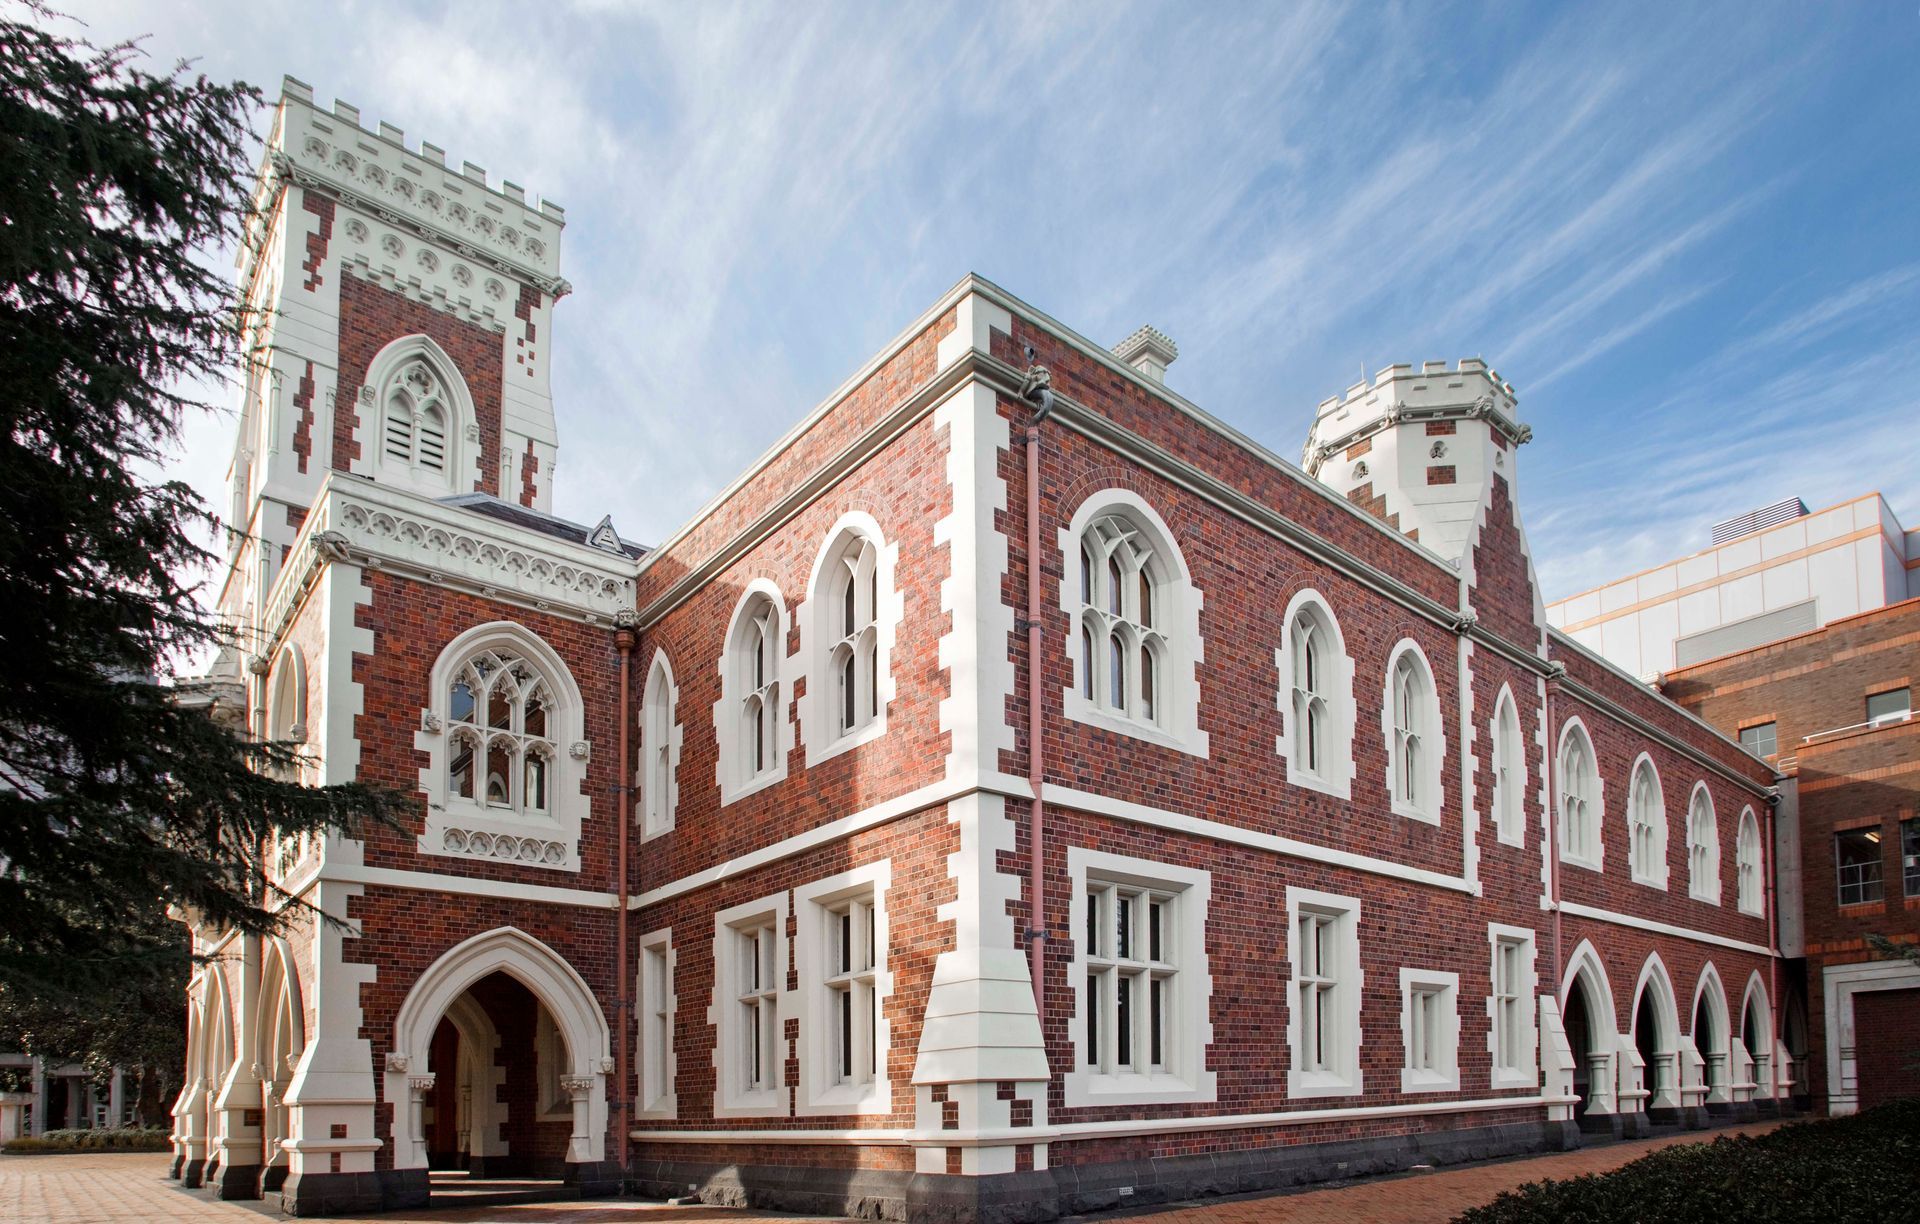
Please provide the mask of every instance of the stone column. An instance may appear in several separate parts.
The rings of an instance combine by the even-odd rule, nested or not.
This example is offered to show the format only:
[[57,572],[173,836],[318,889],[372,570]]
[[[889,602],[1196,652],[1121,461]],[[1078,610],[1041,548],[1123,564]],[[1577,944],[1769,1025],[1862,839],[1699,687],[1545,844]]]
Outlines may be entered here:
[[415,1167],[425,1168],[428,1160],[424,1118],[425,1097],[434,1087],[436,1076],[432,1073],[410,1075],[407,1080],[408,1098],[409,1140],[413,1148],[413,1162]]
[[1613,1082],[1612,1055],[1604,1051],[1596,1051],[1586,1054],[1589,1069],[1590,1099],[1586,1113],[1590,1115],[1604,1115],[1616,1112],[1616,1094]]
[[107,1127],[116,1128],[123,1125],[125,1105],[124,1101],[125,1075],[122,1069],[116,1065],[111,1074],[107,1112]]
[[594,1150],[590,1122],[591,1095],[595,1084],[595,1076],[562,1076],[559,1086],[571,1096],[572,1128],[567,1160],[574,1163],[597,1163],[603,1159],[603,1153]]

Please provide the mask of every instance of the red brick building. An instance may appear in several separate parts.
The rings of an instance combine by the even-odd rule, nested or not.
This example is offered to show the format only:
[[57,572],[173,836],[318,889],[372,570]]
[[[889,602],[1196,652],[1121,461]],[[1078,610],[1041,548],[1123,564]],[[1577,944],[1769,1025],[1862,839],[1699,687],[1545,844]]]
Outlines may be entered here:
[[1847,1113],[1892,1097],[1920,1095],[1920,1078],[1912,1064],[1913,1035],[1920,1030],[1920,966],[1878,954],[1866,941],[1875,934],[1904,943],[1920,942],[1920,723],[1910,719],[1912,685],[1920,670],[1920,600],[1909,600],[1825,624],[1821,629],[1668,673],[1662,688],[1673,699],[1765,752],[1783,773],[1782,845],[1799,856],[1780,872],[1783,968],[1792,987],[1784,1000],[1785,1036],[1798,1061],[1803,1053],[1812,1099],[1832,1114]]
[[192,986],[189,1084],[177,1108],[178,1173],[232,1196],[276,1193],[297,1214],[421,1203],[440,1168],[885,1218],[1016,1219],[1523,1150],[1775,1107],[1792,1078],[1778,1035],[1764,833],[1773,768],[1546,625],[1521,524],[1516,452],[1527,437],[1510,388],[1480,361],[1393,367],[1321,407],[1302,471],[1166,388],[1173,344],[1147,328],[1110,352],[976,276],[963,279],[667,541],[645,550],[546,514],[558,435],[546,382],[563,213],[336,106],[290,81],[278,112],[242,285],[264,312],[234,466],[236,540],[223,603],[243,643],[215,670],[257,733],[305,742],[312,778],[373,780],[419,797],[407,828],[272,848],[282,884],[316,908],[267,941],[195,929],[209,965]]

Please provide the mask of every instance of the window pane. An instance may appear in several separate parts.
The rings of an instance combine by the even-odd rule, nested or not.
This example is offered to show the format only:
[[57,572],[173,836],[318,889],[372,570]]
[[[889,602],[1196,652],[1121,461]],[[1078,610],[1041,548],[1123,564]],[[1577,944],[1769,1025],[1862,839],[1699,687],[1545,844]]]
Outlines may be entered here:
[[451,796],[471,800],[474,796],[474,743],[465,736],[455,739],[449,769],[449,787]]
[[1084,624],[1081,629],[1082,649],[1082,696],[1090,700],[1093,696],[1093,668],[1097,665],[1094,657],[1093,638],[1090,627]]
[[545,811],[547,807],[547,763],[543,755],[532,754],[526,759],[524,767],[525,772],[523,801],[526,809],[533,811]]
[[543,695],[537,691],[527,697],[523,713],[523,730],[526,735],[544,738],[547,734],[547,708]]
[[487,759],[486,801],[490,806],[510,806],[512,755],[505,737],[497,737],[488,745]]
[[1109,636],[1110,676],[1110,687],[1107,696],[1109,705],[1117,709],[1124,709],[1126,702],[1126,689],[1125,674],[1126,662],[1122,642],[1117,633]]
[[1116,907],[1116,958],[1131,959],[1133,954],[1131,932],[1135,901],[1133,897],[1123,897],[1118,900]]
[[1140,715],[1143,719],[1152,720],[1155,716],[1155,662],[1151,649],[1143,645],[1140,652],[1141,677],[1140,682]]
[[1131,1011],[1133,979],[1123,975],[1117,981],[1118,993],[1116,1012],[1116,1036],[1115,1047],[1116,1063],[1121,1066],[1132,1066],[1132,1044],[1133,1040]]
[[450,717],[453,721],[472,722],[475,705],[474,693],[469,684],[463,680],[452,685],[449,712]]
[[1150,984],[1150,1066],[1157,1067],[1164,1065],[1163,1038],[1163,995],[1166,984],[1163,979],[1153,979]]
[[1100,977],[1090,973],[1086,980],[1086,1013],[1087,1025],[1086,1036],[1087,1064],[1096,1067],[1100,1062],[1100,1032],[1103,1020],[1103,1002],[1100,987]]
[[1108,559],[1107,572],[1107,593],[1108,611],[1115,616],[1122,616],[1122,601],[1124,590],[1124,583],[1121,569],[1117,555],[1110,555]]
[[1138,576],[1139,624],[1150,627],[1154,624],[1153,591],[1150,579],[1146,571],[1142,569]]
[[1777,751],[1777,723],[1770,722],[1764,724],[1743,728],[1738,735],[1742,746],[1755,754],[1764,756],[1775,755]]
[[1866,721],[1873,722],[1902,718],[1910,712],[1910,689],[1902,689],[1871,695],[1866,700]]
[[1164,961],[1162,946],[1162,931],[1164,906],[1157,901],[1149,904],[1149,959],[1156,962]]
[[1839,903],[1843,905],[1873,902],[1882,900],[1882,857],[1881,836],[1878,830],[1864,829],[1837,833],[1835,840],[1835,852],[1839,891]]
[[1905,895],[1909,897],[1920,896],[1920,819],[1909,819],[1901,822],[1904,887]]

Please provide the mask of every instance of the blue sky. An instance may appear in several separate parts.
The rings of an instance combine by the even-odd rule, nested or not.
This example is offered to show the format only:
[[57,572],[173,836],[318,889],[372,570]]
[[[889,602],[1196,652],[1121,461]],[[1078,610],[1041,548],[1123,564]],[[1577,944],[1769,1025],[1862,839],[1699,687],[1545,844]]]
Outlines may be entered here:
[[[1084,333],[1111,343],[1149,322],[1179,342],[1172,387],[1293,459],[1318,401],[1386,363],[1484,355],[1514,384],[1536,439],[1521,455],[1522,508],[1549,599],[1706,545],[1710,522],[1794,493],[1816,506],[1880,488],[1909,526],[1920,520],[1920,14],[1916,3],[1552,5],[842,4],[572,4],[64,3],[100,40],[147,32],[156,59],[198,55],[203,71],[276,89],[283,72],[438,144],[568,208],[562,269],[576,287],[555,321],[555,392],[562,426],[556,510],[587,522],[609,512],[629,539],[661,539],[962,274],[975,270]],[[229,422],[196,425],[178,471],[217,495]]]

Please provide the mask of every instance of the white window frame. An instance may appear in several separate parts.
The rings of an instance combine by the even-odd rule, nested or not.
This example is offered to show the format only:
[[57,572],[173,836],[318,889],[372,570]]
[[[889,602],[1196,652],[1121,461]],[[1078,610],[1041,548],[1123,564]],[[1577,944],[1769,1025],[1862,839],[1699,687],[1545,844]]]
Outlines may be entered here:
[[[1287,762],[1287,779],[1289,784],[1350,800],[1355,770],[1353,747],[1356,706],[1354,695],[1354,661],[1347,652],[1339,624],[1325,598],[1316,589],[1298,591],[1287,606],[1275,659],[1278,678],[1277,704],[1283,728],[1275,743],[1276,754]],[[1321,727],[1321,759],[1317,770],[1306,757],[1302,711],[1310,697],[1319,697],[1325,712]],[[1323,647],[1320,672],[1310,690],[1301,674],[1301,628],[1311,624],[1315,641]]]
[[[795,673],[806,677],[805,692],[798,700],[800,727],[810,766],[885,736],[896,684],[890,660],[904,611],[904,597],[897,589],[898,542],[888,544],[874,516],[862,511],[848,511],[834,523],[815,559],[797,616],[805,668]],[[860,561],[862,572],[855,577],[870,577],[870,618],[859,624],[858,641],[848,641],[841,628],[840,582],[849,553],[871,552]],[[872,709],[850,729],[843,726],[837,661],[843,646],[853,653],[858,671],[857,688],[865,688],[872,695]]]
[[[1060,605],[1067,618],[1066,654],[1072,664],[1070,683],[1061,691],[1066,718],[1203,758],[1209,754],[1209,735],[1199,727],[1200,686],[1197,674],[1205,652],[1199,619],[1204,599],[1168,526],[1145,500],[1128,489],[1112,488],[1096,492],[1084,501],[1058,537],[1063,569],[1058,588]],[[1108,706],[1100,696],[1106,669],[1103,644],[1094,652],[1104,657],[1089,661],[1082,637],[1081,542],[1098,522],[1110,518],[1121,520],[1136,533],[1153,557],[1152,588],[1156,608],[1150,648],[1159,651],[1154,716],[1151,722]],[[1131,620],[1119,630],[1128,645],[1128,676],[1138,676],[1137,656],[1143,644],[1125,637],[1140,631]],[[1094,677],[1094,699],[1086,695],[1088,677]],[[1129,679],[1130,691],[1137,691],[1139,684]]]
[[[1490,993],[1488,999],[1489,1049],[1492,1089],[1535,1089],[1539,1086],[1537,1004],[1538,991],[1537,934],[1533,928],[1491,923],[1487,925],[1490,950]],[[1514,989],[1514,1034],[1519,1044],[1509,1052],[1502,1039],[1502,950],[1509,947],[1515,949],[1518,979],[1510,984]]]
[[[887,897],[891,884],[891,862],[882,859],[795,890],[796,936],[795,956],[800,992],[800,1090],[797,1111],[801,1116],[887,1114],[893,1110],[890,1064],[891,1044],[887,1005],[894,989],[888,954],[890,936]],[[874,1069],[868,1078],[845,1079],[841,1073],[841,1031],[838,1011],[842,995],[854,1000],[856,1020],[863,1000],[872,1001],[871,1065]],[[835,965],[840,912],[862,910],[872,918],[871,964],[856,964],[852,972],[843,972]],[[869,1048],[857,1023],[852,1033],[856,1068]],[[852,932],[858,950],[863,932],[856,920]]]
[[[784,1073],[787,1056],[784,1021],[789,1010],[787,998],[789,894],[783,892],[726,908],[715,915],[713,1000],[709,1020],[716,1032],[713,1060],[716,1074],[714,1117],[789,1117],[789,1095]],[[746,1082],[746,1069],[753,1032],[747,1028],[747,996],[754,995],[757,1006],[772,1009],[760,1016],[762,1049],[770,1054],[770,1079],[756,1087]],[[771,972],[762,974],[758,990],[750,989],[744,957],[748,955],[747,932],[771,930]],[[770,1030],[771,1048],[765,1043]]]
[[1754,916],[1765,916],[1765,892],[1763,875],[1766,860],[1761,840],[1759,823],[1752,807],[1742,809],[1738,827],[1736,852],[1737,858],[1736,878],[1737,906],[1741,913]]
[[1518,704],[1510,687],[1503,684],[1497,697],[1490,727],[1493,779],[1492,807],[1497,840],[1502,844],[1525,847],[1529,774],[1525,735],[1518,714]]
[[1460,1025],[1458,1003],[1459,973],[1407,967],[1400,969],[1402,1051],[1401,1092],[1410,1093],[1458,1091],[1460,1083],[1458,1052]]
[[671,928],[662,928],[639,937],[639,957],[635,996],[638,1006],[636,1053],[637,1118],[672,1118],[677,1116],[677,1066],[676,1045],[677,995],[675,977],[677,956],[673,945]]
[[[1287,888],[1287,952],[1289,979],[1286,1031],[1290,1055],[1287,1086],[1289,1099],[1359,1096],[1363,1092],[1361,1004],[1364,993],[1364,978],[1359,949],[1360,900],[1350,897],[1294,887]],[[1303,976],[1302,920],[1309,917],[1330,920],[1328,958],[1333,963],[1304,964],[1311,972]],[[1323,1066],[1309,1067],[1305,1051],[1311,1028],[1332,1024],[1331,1052]],[[1310,1021],[1302,1001],[1306,985],[1331,979],[1330,1003]]]
[[[1077,847],[1068,847],[1069,923],[1075,952],[1067,973],[1071,999],[1072,1065],[1063,1078],[1066,1107],[1208,1103],[1218,1100],[1216,1075],[1205,1063],[1214,1038],[1210,1009],[1213,993],[1206,948],[1206,925],[1211,892],[1211,872]],[[1088,994],[1088,976],[1137,970],[1140,981],[1154,976],[1144,961],[1130,957],[1124,970],[1101,968],[1114,962],[1086,946],[1089,890],[1109,888],[1161,895],[1171,908],[1162,915],[1172,929],[1165,931],[1162,963],[1171,973],[1160,976],[1172,996],[1163,1003],[1170,1033],[1160,1066],[1126,1071],[1089,1067],[1088,1026],[1097,1010]],[[1110,907],[1105,922],[1110,935],[1114,925]],[[1109,1051],[1115,1048],[1110,1037],[1099,1043]]]
[[[413,747],[428,755],[428,764],[418,773],[419,789],[427,798],[426,818],[415,848],[420,854],[446,858],[491,860],[547,870],[578,872],[580,832],[590,808],[585,791],[590,744],[584,737],[584,705],[571,671],[550,645],[520,624],[498,621],[472,627],[453,639],[442,650],[428,676],[428,704],[421,709]],[[467,661],[488,649],[513,653],[543,675],[549,700],[547,740],[554,749],[548,759],[547,804],[545,812],[496,807],[486,803],[479,778],[474,799],[451,796],[447,777],[454,736],[450,688]]]
[[[791,627],[789,611],[778,587],[768,578],[754,578],[746,584],[730,616],[719,663],[721,696],[712,708],[717,740],[716,777],[724,806],[784,781],[788,772],[788,758],[794,746],[794,727],[790,715],[792,662],[785,650]],[[756,771],[743,720],[748,699],[758,692],[773,705],[772,759]],[[763,600],[771,607],[774,637],[763,686],[753,688],[753,661],[750,655],[750,618],[756,616]]]
[[[1592,738],[1578,715],[1566,719],[1556,747],[1554,780],[1555,822],[1561,863],[1597,871],[1604,871],[1604,787]],[[1578,770],[1570,768],[1568,756],[1577,736],[1585,754],[1584,767]],[[1568,813],[1576,801],[1583,811],[1579,842],[1572,840],[1574,827]]]
[[[1688,802],[1687,824],[1689,877],[1689,894],[1693,899],[1717,906],[1721,903],[1722,890],[1717,815],[1709,788],[1702,782],[1696,782]],[[1704,801],[1704,820],[1701,806]]]
[[678,690],[666,650],[658,649],[650,665],[641,703],[641,836],[644,841],[673,830],[677,813],[679,769],[684,733],[678,717]]
[[1643,752],[1636,758],[1628,776],[1627,825],[1630,874],[1634,883],[1663,890],[1667,889],[1669,872],[1667,860],[1668,826],[1662,781],[1649,753]]
[[[1444,807],[1444,764],[1446,741],[1433,668],[1419,644],[1410,638],[1399,641],[1388,656],[1381,710],[1381,726],[1388,765],[1386,783],[1392,814],[1434,825],[1440,824]],[[1412,738],[1413,758],[1410,778],[1413,794],[1406,794],[1408,773],[1404,766],[1405,745]],[[1411,679],[1413,690],[1403,698],[1399,683],[1403,669]],[[1404,713],[1409,724],[1402,728],[1397,722]]]

